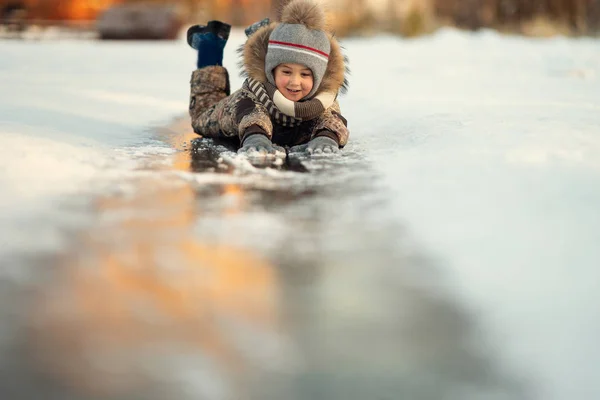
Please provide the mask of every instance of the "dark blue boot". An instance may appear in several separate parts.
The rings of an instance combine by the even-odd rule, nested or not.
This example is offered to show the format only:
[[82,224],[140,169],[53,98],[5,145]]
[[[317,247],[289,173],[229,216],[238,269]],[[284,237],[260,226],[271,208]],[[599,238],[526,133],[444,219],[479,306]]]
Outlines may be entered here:
[[189,28],[187,32],[187,40],[189,45],[198,51],[197,68],[200,68],[213,65],[222,65],[223,61],[223,51],[229,36],[231,26],[219,21],[210,21],[206,26],[196,25]]

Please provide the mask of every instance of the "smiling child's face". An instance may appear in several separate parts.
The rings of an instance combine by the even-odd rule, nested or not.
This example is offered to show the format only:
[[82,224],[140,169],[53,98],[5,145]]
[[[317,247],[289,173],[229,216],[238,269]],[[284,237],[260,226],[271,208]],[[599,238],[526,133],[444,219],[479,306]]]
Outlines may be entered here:
[[311,70],[304,65],[292,63],[285,63],[277,66],[274,71],[274,76],[277,89],[283,94],[283,96],[292,101],[299,101],[310,93],[313,87],[313,75]]

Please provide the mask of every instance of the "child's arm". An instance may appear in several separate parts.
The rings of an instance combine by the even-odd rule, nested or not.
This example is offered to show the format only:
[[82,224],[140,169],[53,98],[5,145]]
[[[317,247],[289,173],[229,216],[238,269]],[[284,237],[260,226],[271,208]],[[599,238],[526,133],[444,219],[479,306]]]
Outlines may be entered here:
[[315,127],[311,136],[311,140],[322,135],[328,137],[336,142],[340,148],[344,147],[348,141],[349,133],[347,126],[347,120],[342,116],[338,102],[336,101],[332,106],[327,109],[319,119]]
[[265,106],[253,100],[253,99],[249,93],[245,91],[241,91],[236,101],[235,120],[239,134],[240,143],[243,143],[245,138],[255,134],[261,134],[265,136],[270,140],[272,139],[273,125],[269,114]]
[[238,127],[240,138],[241,147],[237,153],[252,153],[254,150],[259,152],[263,151],[269,154],[275,154],[278,152],[285,154],[285,150],[279,146],[274,145],[271,141],[273,129],[272,121],[268,112],[264,105],[256,102],[248,95],[237,103],[236,120]]

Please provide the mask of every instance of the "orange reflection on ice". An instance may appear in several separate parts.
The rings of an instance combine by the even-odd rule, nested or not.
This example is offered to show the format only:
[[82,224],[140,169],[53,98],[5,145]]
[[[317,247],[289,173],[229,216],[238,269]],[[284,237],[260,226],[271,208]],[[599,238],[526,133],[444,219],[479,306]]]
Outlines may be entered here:
[[[198,216],[198,206],[193,187],[186,183],[151,177],[135,181],[133,195],[110,196],[97,201],[101,222],[86,234],[75,253],[67,256],[60,272],[60,279],[44,288],[32,315],[33,354],[44,372],[64,383],[86,393],[105,395],[126,394],[141,387],[150,388],[153,380],[143,374],[141,366],[149,354],[160,358],[153,349],[178,348],[208,358],[233,380],[232,387],[242,390],[234,378],[248,366],[244,349],[236,336],[240,329],[260,335],[279,335],[276,277],[272,266],[260,257],[248,251],[221,244],[201,243],[194,239],[193,228]],[[173,168],[184,168],[187,152],[180,152],[175,159]],[[224,189],[227,195],[242,196],[241,188],[231,184]],[[234,204],[227,212],[235,212]]]

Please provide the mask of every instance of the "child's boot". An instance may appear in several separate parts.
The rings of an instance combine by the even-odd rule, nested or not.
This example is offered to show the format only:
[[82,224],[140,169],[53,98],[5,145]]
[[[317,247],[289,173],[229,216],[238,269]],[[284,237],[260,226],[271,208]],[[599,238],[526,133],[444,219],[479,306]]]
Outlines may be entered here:
[[198,51],[197,68],[201,68],[214,65],[222,65],[223,59],[223,51],[229,36],[231,26],[219,21],[209,21],[206,26],[200,25],[196,25],[189,28],[187,32],[187,40],[189,45]]

